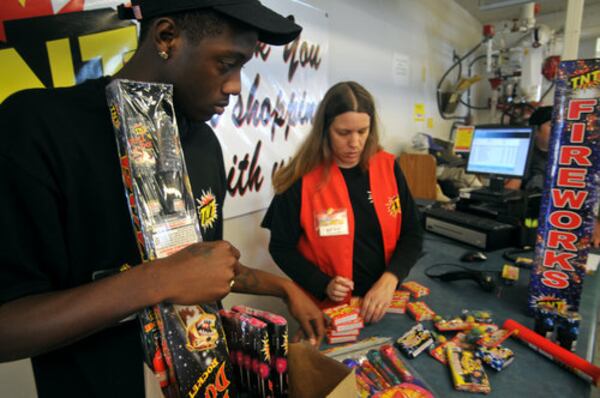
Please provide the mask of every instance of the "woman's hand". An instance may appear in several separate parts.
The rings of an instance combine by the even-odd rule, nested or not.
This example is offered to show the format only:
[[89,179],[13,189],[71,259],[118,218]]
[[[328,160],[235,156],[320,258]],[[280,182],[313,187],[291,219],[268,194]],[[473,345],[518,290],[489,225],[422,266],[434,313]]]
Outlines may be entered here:
[[331,300],[335,302],[340,302],[344,300],[347,296],[354,288],[354,282],[347,278],[340,276],[336,276],[331,280],[327,286],[326,291],[327,297]]
[[391,303],[395,291],[399,281],[395,275],[389,272],[384,272],[377,282],[374,284],[364,297],[361,310],[361,314],[365,322],[370,323],[378,322],[382,319]]

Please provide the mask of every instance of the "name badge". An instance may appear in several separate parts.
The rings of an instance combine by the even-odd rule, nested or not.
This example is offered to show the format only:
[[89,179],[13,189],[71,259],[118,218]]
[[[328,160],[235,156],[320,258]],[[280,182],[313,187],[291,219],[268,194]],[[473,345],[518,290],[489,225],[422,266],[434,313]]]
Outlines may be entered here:
[[347,210],[345,209],[330,209],[325,212],[316,215],[319,234],[322,237],[329,236],[335,236],[348,235],[349,233]]

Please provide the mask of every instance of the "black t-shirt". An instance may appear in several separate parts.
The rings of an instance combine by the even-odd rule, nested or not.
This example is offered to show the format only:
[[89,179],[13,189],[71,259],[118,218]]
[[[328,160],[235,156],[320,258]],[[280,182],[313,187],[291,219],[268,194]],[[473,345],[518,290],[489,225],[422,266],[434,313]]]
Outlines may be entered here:
[[544,183],[546,176],[546,169],[548,161],[548,152],[540,150],[537,146],[534,146],[529,165],[529,170],[526,177],[523,181],[522,185],[523,189],[532,192],[541,192],[544,187]]
[[[140,257],[135,241],[121,176],[115,136],[111,123],[104,89],[109,80],[104,78],[90,81],[71,88],[44,90],[27,90],[13,95],[0,105],[0,227],[3,232],[0,242],[0,304],[29,295],[72,288],[92,281],[92,275],[95,271],[114,269],[125,263],[139,264]],[[32,358],[39,397],[74,396],[104,397],[111,396],[135,397],[143,395],[142,353],[137,322],[129,322],[104,330],[66,347]],[[225,174],[220,145],[211,129],[204,123],[181,123],[180,129],[188,171],[199,209],[214,197],[217,207],[217,215],[201,225],[204,240],[220,239],[222,235],[222,207],[225,194]]]
[[[369,175],[358,166],[348,169],[340,168],[347,186],[355,221],[355,232],[353,252],[353,280],[355,285],[353,295],[364,296],[385,270],[392,272],[402,281],[420,256],[422,248],[422,233],[415,204],[399,166],[395,162],[394,169],[402,211],[402,219],[401,234],[389,264],[386,270],[381,228],[370,196]],[[320,270],[316,265],[308,261],[297,249],[298,242],[303,232],[300,222],[302,179],[298,179],[286,192],[275,196],[261,225],[271,230],[271,237],[269,249],[274,260],[281,269],[292,279],[318,299],[324,299],[326,287],[331,278]]]

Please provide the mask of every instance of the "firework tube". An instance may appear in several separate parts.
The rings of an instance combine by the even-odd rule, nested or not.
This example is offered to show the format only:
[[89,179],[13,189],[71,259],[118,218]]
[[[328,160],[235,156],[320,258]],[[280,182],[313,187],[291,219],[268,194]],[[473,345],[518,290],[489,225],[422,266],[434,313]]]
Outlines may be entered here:
[[532,330],[511,319],[507,319],[502,328],[510,331],[514,331],[513,336],[519,339],[525,343],[531,348],[575,373],[577,375],[591,383],[594,383],[597,387],[600,383],[600,368],[543,337],[539,335]]
[[414,380],[414,377],[404,364],[399,358],[393,346],[387,344],[380,347],[380,351],[384,360],[389,364],[393,371],[405,382],[410,382]]
[[372,364],[376,369],[391,386],[401,384],[401,381],[384,361],[379,351],[372,349],[367,353],[367,357]]
[[370,382],[364,375],[360,374],[360,365],[352,359],[348,358],[342,361],[344,365],[351,369],[355,369],[356,382],[361,394],[361,398],[364,395],[368,397],[373,394],[377,391],[373,385]]

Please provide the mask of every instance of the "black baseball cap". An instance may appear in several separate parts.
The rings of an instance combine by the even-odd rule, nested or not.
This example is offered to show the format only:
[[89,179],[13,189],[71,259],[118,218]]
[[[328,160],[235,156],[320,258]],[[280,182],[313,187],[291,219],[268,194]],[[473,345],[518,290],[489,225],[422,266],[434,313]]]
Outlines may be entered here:
[[543,106],[545,107],[540,107],[535,110],[531,115],[529,119],[529,126],[539,126],[551,120],[552,118],[553,106]]
[[296,24],[291,17],[287,18],[262,5],[259,0],[132,0],[130,5],[123,4],[118,6],[119,18],[126,19],[147,20],[152,18],[180,12],[206,8],[210,8],[241,22],[257,30],[260,41],[268,44],[279,45],[285,44],[293,40],[300,34],[302,27]]

